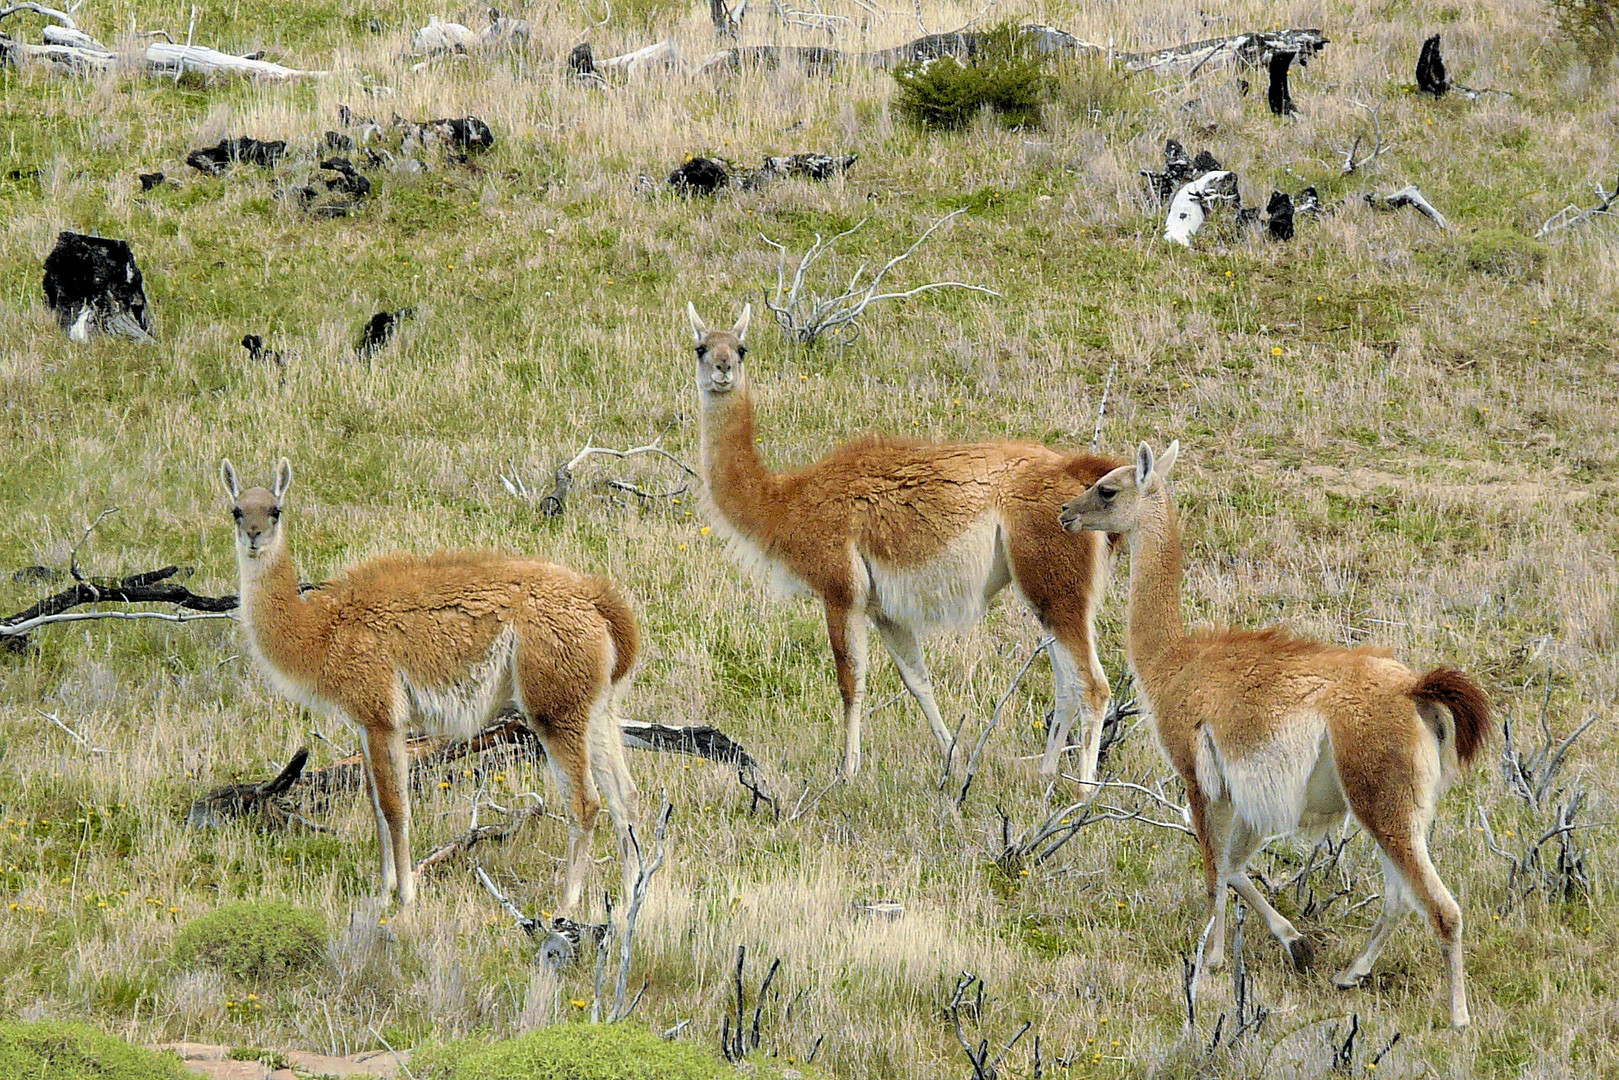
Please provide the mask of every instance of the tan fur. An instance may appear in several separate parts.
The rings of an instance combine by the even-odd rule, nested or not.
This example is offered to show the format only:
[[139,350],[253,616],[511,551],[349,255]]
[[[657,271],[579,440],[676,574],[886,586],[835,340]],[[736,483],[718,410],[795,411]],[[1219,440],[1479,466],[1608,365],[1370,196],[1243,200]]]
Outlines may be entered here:
[[1468,1022],[1462,959],[1460,909],[1432,866],[1425,845],[1439,794],[1471,759],[1488,722],[1488,704],[1472,680],[1449,668],[1420,677],[1380,650],[1340,648],[1294,637],[1283,630],[1184,632],[1180,601],[1182,562],[1179,524],[1167,477],[1179,450],[1177,443],[1157,462],[1144,444],[1136,464],[1112,471],[1062,510],[1063,526],[1124,532],[1130,543],[1131,567],[1128,633],[1131,663],[1166,755],[1184,780],[1202,854],[1211,920],[1207,962],[1216,967],[1223,956],[1225,886],[1229,884],[1257,909],[1300,967],[1309,961],[1309,943],[1255,891],[1243,870],[1267,836],[1332,826],[1352,812],[1381,847],[1386,882],[1383,913],[1366,949],[1337,980],[1344,987],[1365,979],[1393,921],[1413,899],[1429,916],[1449,962],[1452,1023],[1459,1028]]
[[242,625],[257,661],[280,692],[308,706],[339,713],[362,729],[369,792],[377,818],[383,895],[397,888],[402,904],[415,895],[409,847],[410,813],[403,738],[412,716],[453,734],[469,735],[513,704],[540,738],[570,815],[570,860],[562,908],[578,903],[596,816],[605,800],[617,828],[626,893],[636,877],[628,831],[636,812],[636,791],[623,756],[616,700],[626,685],[639,648],[634,614],[614,583],[546,562],[486,552],[442,552],[426,556],[394,554],[373,558],[302,594],[279,517],[292,469],[282,458],[274,489],[242,489],[228,460],[221,469],[236,520]]
[[877,437],[847,443],[816,463],[788,473],[770,472],[756,446],[753,397],[743,367],[748,311],[732,331],[709,330],[688,306],[697,349],[703,468],[711,517],[745,557],[770,577],[818,595],[824,606],[845,714],[844,774],[853,774],[859,766],[868,623],[874,624],[945,751],[953,738],[940,717],[917,639],[938,627],[973,625],[1003,586],[1014,582],[1052,636],[1058,706],[1040,769],[1054,774],[1076,712],[1083,714],[1079,773],[1086,782],[1094,778],[1099,737],[1110,689],[1094,650],[1094,612],[1106,582],[1108,549],[1105,535],[1067,536],[1056,521],[1057,508],[1118,462],[1021,443],[935,444]]

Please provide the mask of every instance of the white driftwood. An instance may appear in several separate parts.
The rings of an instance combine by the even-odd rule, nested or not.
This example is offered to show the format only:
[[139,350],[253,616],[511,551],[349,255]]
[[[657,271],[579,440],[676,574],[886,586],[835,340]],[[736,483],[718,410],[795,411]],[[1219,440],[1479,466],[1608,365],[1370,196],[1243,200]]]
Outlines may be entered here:
[[1229,171],[1216,171],[1207,173],[1180,187],[1172,198],[1166,222],[1164,240],[1190,247],[1191,238],[1201,229],[1206,220],[1206,204],[1213,200],[1226,197],[1218,192],[1231,181],[1234,175]]
[[1387,208],[1394,209],[1409,205],[1413,207],[1433,221],[1442,229],[1449,230],[1451,227],[1448,221],[1426,198],[1416,185],[1409,185],[1385,196],[1382,201]]
[[596,65],[598,70],[615,71],[631,74],[653,65],[672,66],[680,60],[679,51],[671,41],[663,41],[629,53],[599,61]]
[[230,54],[200,46],[158,42],[147,46],[141,54],[121,55],[80,29],[68,13],[36,3],[22,3],[0,8],[0,20],[22,11],[34,12],[59,24],[45,27],[40,34],[44,44],[31,44],[0,33],[0,60],[48,62],[76,74],[98,75],[122,66],[138,66],[150,74],[177,74],[189,71],[206,75],[233,74],[276,80],[325,75],[325,71],[304,71],[261,60]]

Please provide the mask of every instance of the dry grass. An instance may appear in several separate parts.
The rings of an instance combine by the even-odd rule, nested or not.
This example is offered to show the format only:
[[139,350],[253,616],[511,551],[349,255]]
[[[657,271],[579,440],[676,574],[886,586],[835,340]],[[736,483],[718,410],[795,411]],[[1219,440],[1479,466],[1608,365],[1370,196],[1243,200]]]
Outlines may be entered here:
[[[323,82],[279,88],[0,72],[0,429],[6,441],[0,567],[64,566],[86,520],[118,505],[80,557],[97,574],[194,564],[199,592],[235,589],[217,462],[225,454],[257,473],[286,452],[299,470],[288,523],[307,578],[379,551],[493,544],[616,575],[639,600],[648,650],[628,711],[642,720],[717,724],[751,748],[776,792],[819,788],[834,763],[836,694],[817,609],[742,579],[693,502],[627,508],[582,491],[561,523],[506,495],[495,477],[512,462],[536,485],[586,441],[696,452],[692,374],[681,309],[688,298],[717,323],[775,279],[761,231],[792,246],[870,216],[847,259],[889,256],[945,211],[972,208],[913,258],[905,282],[968,275],[1006,298],[939,293],[869,313],[853,346],[805,351],[761,327],[752,359],[769,459],[800,462],[863,430],[1088,442],[1107,367],[1120,361],[1103,440],[1115,452],[1179,436],[1192,618],[1291,627],[1475,671],[1518,727],[1567,731],[1619,693],[1619,428],[1619,249],[1612,227],[1558,236],[1538,280],[1506,281],[1467,269],[1465,234],[1499,226],[1525,233],[1614,171],[1619,102],[1531,0],[1321,6],[1244,2],[1207,28],[1194,16],[1096,2],[1019,12],[1128,49],[1266,25],[1322,25],[1334,43],[1293,85],[1303,116],[1280,123],[1218,71],[1192,82],[1088,75],[1096,113],[1054,115],[1048,131],[923,138],[890,118],[891,77],[877,71],[645,77],[600,91],[559,75],[566,49],[587,36],[604,56],[672,31],[688,57],[710,48],[705,11],[641,6],[592,29],[600,4],[533,4],[528,52],[408,70],[396,55],[430,5],[240,5],[202,13],[197,40],[337,73]],[[657,755],[631,761],[648,802],[673,800],[675,845],[643,919],[644,1019],[716,1044],[736,945],[784,961],[783,998],[806,991],[793,1023],[767,1026],[767,1045],[797,1058],[823,1033],[822,1062],[846,1077],[956,1076],[968,1070],[940,1009],[962,968],[989,984],[983,1037],[1007,1038],[1024,1019],[1082,1075],[1308,1075],[1322,1025],[1358,1011],[1372,1049],[1404,1033],[1377,1075],[1619,1075],[1611,828],[1584,834],[1599,891],[1575,904],[1507,903],[1504,869],[1475,830],[1474,802],[1515,834],[1535,827],[1489,762],[1442,803],[1434,856],[1465,910],[1475,1027],[1459,1037],[1442,1027],[1438,949],[1414,918],[1391,942],[1373,987],[1346,994],[1286,969],[1269,939],[1249,925],[1250,968],[1273,1020],[1245,1050],[1208,1060],[1181,1042],[1179,958],[1197,931],[1200,887],[1191,843],[1142,823],[1091,826],[1052,864],[1009,882],[991,865],[1001,808],[1025,826],[1071,795],[1032,776],[1050,682],[1038,664],[962,809],[942,795],[920,714],[902,697],[868,724],[872,770],[792,823],[759,818],[726,770]],[[266,773],[317,730],[347,746],[343,725],[290,707],[249,666],[232,625],[96,624],[43,630],[34,652],[0,663],[0,1012],[81,1017],[133,1036],[344,1050],[577,1019],[590,976],[532,977],[527,945],[467,873],[436,872],[414,911],[377,933],[370,814],[334,804],[330,835],[184,827],[187,802],[213,783]],[[380,116],[481,114],[500,140],[478,167],[383,178],[362,217],[314,224],[274,196],[304,181],[340,102]],[[222,900],[280,897],[322,908],[339,932],[325,983],[267,994],[262,1013],[226,1007],[233,988],[168,966],[175,928]],[[1171,136],[1215,151],[1254,196],[1311,182],[1348,205],[1286,246],[1212,232],[1191,253],[1165,247],[1135,178]],[[38,266],[63,227],[129,238],[146,273],[160,344],[70,346],[41,304]],[[1031,617],[1007,600],[978,628],[929,648],[942,703],[974,733],[1038,637]],[[848,178],[687,203],[662,191],[661,177],[685,155],[828,150],[862,155]],[[563,828],[551,820],[482,858],[519,901],[537,910],[554,897]],[[275,174],[185,175],[184,152],[228,133],[288,139],[296,152]],[[1420,37],[1438,30],[1455,79],[1516,95],[1435,102],[1405,92]],[[418,798],[419,850],[461,832],[484,772]],[[1448,238],[1414,215],[1375,215],[1357,196],[1415,181],[1460,229]],[[182,9],[133,0],[80,12],[105,40],[131,25],[184,30]],[[1350,98],[1377,104],[1394,151],[1346,181],[1336,151],[1366,127]],[[1615,736],[1605,721],[1579,744],[1571,770],[1609,812]],[[1338,965],[1358,949],[1377,904],[1306,923]],[[409,303],[419,314],[370,364],[351,354],[367,316]],[[846,47],[887,47],[918,31],[910,10],[838,33]],[[1167,773],[1144,730],[1111,763],[1129,778]],[[1376,861],[1364,836],[1346,854],[1356,903],[1377,887]],[[249,331],[291,357],[285,385],[235,345]],[[854,922],[849,901],[882,895],[906,904],[898,923]],[[1104,611],[1104,656],[1122,693],[1122,603]],[[757,6],[745,41],[825,41],[780,28]],[[547,790],[540,772],[514,761],[496,789]],[[111,754],[89,757],[38,712],[54,712]],[[43,589],[6,576],[0,610],[23,608]],[[139,196],[133,174],[159,167],[182,187]],[[927,7],[927,30],[957,27],[977,8]],[[875,664],[873,702],[901,692],[891,666]],[[1230,988],[1207,990],[1204,1035]],[[1009,1059],[1009,1075],[1028,1073],[1027,1041]]]

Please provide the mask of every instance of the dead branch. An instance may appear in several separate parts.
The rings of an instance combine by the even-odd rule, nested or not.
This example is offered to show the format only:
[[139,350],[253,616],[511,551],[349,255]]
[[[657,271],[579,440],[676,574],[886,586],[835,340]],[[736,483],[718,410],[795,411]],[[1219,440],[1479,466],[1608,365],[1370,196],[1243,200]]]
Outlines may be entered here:
[[[238,605],[237,596],[212,597],[199,595],[167,579],[192,570],[174,566],[133,574],[117,579],[88,580],[77,572],[76,547],[70,571],[76,579],[74,585],[0,621],[0,638],[13,648],[23,645],[29,632],[38,627],[60,622],[106,619],[153,619],[172,622],[184,622],[204,618],[229,618]],[[163,603],[176,605],[180,612],[138,612],[116,611],[72,612],[72,608],[99,603]]]
[[[220,787],[192,804],[187,822],[195,827],[212,827],[257,812],[267,813],[273,820],[290,818],[296,806],[291,797],[305,792],[316,797],[361,790],[364,782],[364,758],[356,752],[340,758],[321,768],[303,771],[307,749],[294,758],[299,770],[284,769],[282,777],[292,774],[284,784],[274,781],[258,784],[233,784]],[[471,756],[478,756],[497,747],[512,747],[535,760],[543,759],[543,749],[536,735],[516,712],[507,712],[468,740],[442,736],[414,736],[406,741],[410,785],[418,787],[449,763]],[[757,765],[745,749],[711,726],[677,727],[631,722],[621,726],[625,746],[645,750],[689,754],[750,770]]]
[[[469,827],[463,835],[431,851],[416,863],[414,871],[417,875],[458,855],[469,853],[475,846],[485,841],[502,841],[518,831],[527,820],[545,814],[544,802],[536,796],[530,806],[507,808],[479,795],[473,802]],[[480,810],[486,807],[506,817],[502,822],[480,825],[478,821]]]
[[907,259],[941,226],[965,212],[964,208],[947,215],[934,223],[902,253],[890,259],[865,283],[867,264],[863,262],[840,293],[826,297],[812,290],[805,295],[806,277],[816,262],[840,240],[859,230],[870,219],[863,219],[853,227],[825,241],[818,233],[812,246],[799,260],[790,285],[786,282],[787,254],[785,246],[761,235],[762,240],[780,253],[777,284],[773,297],[765,301],[783,330],[802,343],[810,344],[829,331],[839,331],[845,344],[859,335],[856,321],[872,303],[905,298],[939,288],[959,288],[998,297],[1002,294],[988,288],[954,281],[928,283],[902,292],[878,293],[888,273]]
[[[951,1000],[945,1008],[946,1015],[951,1019],[955,1034],[973,1068],[973,1080],[999,1080],[998,1070],[1007,1055],[1033,1025],[1027,1020],[1005,1044],[993,1060],[989,1060],[990,1042],[981,1038],[976,1049],[967,1039],[962,1028],[961,1017],[964,1006],[971,1020],[978,1022],[982,1018],[985,987],[981,979],[973,973],[964,972],[958,977]],[[1037,1037],[1036,1061],[1036,1076],[1039,1069],[1038,1060],[1039,1054]],[[973,993],[976,985],[976,996],[970,1000],[968,995]]]
[[[654,854],[650,863],[645,860],[633,824],[628,831],[637,862],[637,875],[627,907],[623,932],[620,936],[620,953],[613,1008],[606,1021],[611,1024],[629,1017],[647,987],[626,1005],[625,1000],[632,948],[638,917],[652,878],[664,863],[666,830],[673,809],[666,795],[657,817],[653,840]],[[758,1022],[756,1017],[755,1030],[756,1039]]]
[[67,734],[80,746],[87,752],[93,755],[110,755],[113,751],[93,746],[84,736],[53,714],[36,709],[39,714]]
[[37,3],[21,3],[0,9],[0,20],[20,11],[30,11],[55,21],[60,26],[47,28],[41,35],[44,44],[34,45],[0,33],[0,60],[46,62],[79,75],[98,75],[122,66],[137,66],[147,74],[179,76],[189,71],[207,76],[234,74],[279,81],[305,77],[321,77],[328,72],[293,69],[253,57],[233,55],[191,44],[189,33],[186,45],[153,41],[137,56],[120,55],[80,29],[69,14]]
[[1357,134],[1351,148],[1346,151],[1339,150],[1344,156],[1342,175],[1350,175],[1394,148],[1392,144],[1385,143],[1382,134],[1379,109],[1360,102],[1351,100],[1348,104],[1366,111],[1370,117],[1373,125],[1373,149],[1366,156],[1359,156],[1359,151],[1362,141],[1362,136]]
[[[530,501],[537,500],[542,514],[547,517],[561,516],[565,511],[567,498],[574,484],[574,471],[593,455],[625,460],[642,455],[649,455],[675,465],[688,480],[696,480],[699,474],[677,457],[660,446],[661,435],[648,444],[623,451],[588,443],[580,452],[555,471],[552,491],[540,497],[527,486],[513,465],[510,475],[498,474],[503,486],[512,496]],[[670,491],[659,494],[647,493],[635,485],[623,481],[607,480],[606,486],[618,490],[626,490],[649,499],[662,500],[677,498],[689,492],[690,484],[686,483]]]
[[[958,808],[964,804],[976,773],[978,759],[990,735],[1000,721],[1004,707],[1015,692],[1036,658],[1046,651],[1055,639],[1048,636],[1041,639],[996,705],[989,721],[980,735],[966,763],[964,780],[957,801]],[[949,780],[948,766],[953,754],[955,739],[945,754],[946,771],[940,782],[940,791]]]
[[1417,186],[1409,185],[1381,197],[1369,193],[1364,196],[1366,202],[1374,208],[1391,210],[1410,205],[1415,208],[1441,228],[1448,231],[1451,227],[1447,219],[1430,203]]
[[1600,183],[1593,186],[1599,203],[1588,209],[1583,209],[1572,203],[1544,222],[1536,234],[1536,238],[1542,238],[1554,232],[1585,225],[1595,217],[1612,215],[1615,202],[1619,200],[1619,179],[1616,179],[1613,191],[1606,191]]

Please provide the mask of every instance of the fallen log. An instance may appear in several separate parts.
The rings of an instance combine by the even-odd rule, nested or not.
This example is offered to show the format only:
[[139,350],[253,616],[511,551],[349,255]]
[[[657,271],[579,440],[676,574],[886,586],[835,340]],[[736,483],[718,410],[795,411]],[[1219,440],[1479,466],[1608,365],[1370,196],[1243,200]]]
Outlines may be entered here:
[[[1080,39],[1060,28],[1030,23],[1020,28],[1021,41],[1036,55],[1056,57],[1097,53],[1133,72],[1187,66],[1191,75],[1218,61],[1255,68],[1270,64],[1277,53],[1291,53],[1303,67],[1330,42],[1318,29],[1306,28],[1247,33],[1199,41],[1148,52],[1123,52]],[[954,32],[927,35],[891,48],[867,52],[852,52],[820,46],[740,46],[718,50],[696,64],[697,72],[755,67],[774,68],[795,62],[811,72],[822,73],[848,66],[893,67],[903,63],[925,62],[948,56],[961,60],[974,60],[994,38],[988,33],[964,29]],[[575,74],[618,70],[632,72],[656,61],[674,67],[681,58],[672,42],[665,41],[581,68],[591,54],[576,47],[569,63]]]
[[[275,779],[258,783],[233,783],[219,787],[191,804],[186,821],[195,828],[216,827],[254,813],[266,814],[277,825],[298,817],[296,797],[307,794],[319,797],[362,790],[364,783],[364,761],[361,753],[348,754],[319,769],[305,770],[308,748],[301,749]],[[534,760],[544,760],[544,751],[538,737],[515,712],[505,712],[494,722],[470,738],[417,735],[405,741],[410,785],[415,790],[449,764],[505,745]],[[751,773],[757,765],[745,749],[711,726],[673,727],[651,723],[625,722],[621,729],[624,745],[636,749],[698,756]]]
[[26,635],[38,627],[56,622],[137,616],[166,616],[173,621],[185,621],[185,616],[165,613],[108,611],[76,612],[72,610],[83,605],[105,603],[169,603],[182,610],[216,616],[234,611],[239,604],[236,596],[211,597],[199,595],[168,579],[182,572],[179,566],[170,566],[158,570],[131,575],[115,580],[80,580],[72,586],[0,621],[0,641],[14,650],[26,644]]
[[69,13],[37,3],[26,2],[0,8],[0,20],[25,11],[39,15],[53,22],[41,31],[41,44],[32,44],[0,32],[0,63],[45,62],[80,76],[99,75],[121,67],[133,67],[153,75],[177,75],[190,72],[208,75],[232,74],[276,80],[326,75],[326,71],[307,71],[286,67],[251,56],[239,56],[188,43],[154,42],[138,54],[118,54],[81,29]]

